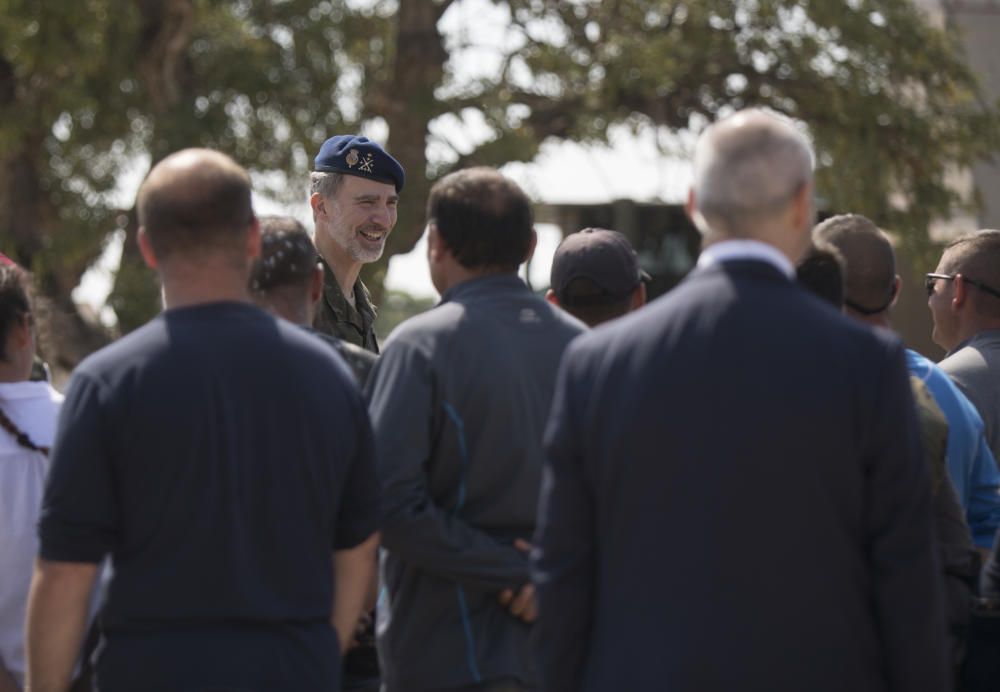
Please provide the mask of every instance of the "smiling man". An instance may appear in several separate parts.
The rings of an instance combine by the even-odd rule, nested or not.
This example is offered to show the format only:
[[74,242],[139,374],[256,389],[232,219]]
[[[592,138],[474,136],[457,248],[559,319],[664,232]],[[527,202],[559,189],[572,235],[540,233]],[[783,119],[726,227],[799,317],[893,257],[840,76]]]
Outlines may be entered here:
[[368,291],[359,277],[362,265],[376,261],[382,256],[386,240],[396,223],[398,196],[404,185],[405,176],[403,167],[380,146],[364,137],[352,135],[340,135],[327,139],[314,160],[314,169],[310,177],[311,189],[310,201],[315,225],[315,241],[324,269],[323,299],[316,314],[314,328],[378,354],[378,346],[373,328],[376,313]]

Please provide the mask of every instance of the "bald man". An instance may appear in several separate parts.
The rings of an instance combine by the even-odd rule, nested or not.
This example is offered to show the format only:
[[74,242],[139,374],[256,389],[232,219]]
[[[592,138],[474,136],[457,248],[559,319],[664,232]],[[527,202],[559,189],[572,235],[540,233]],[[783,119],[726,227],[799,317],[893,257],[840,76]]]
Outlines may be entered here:
[[373,570],[378,510],[370,427],[363,402],[349,370],[332,349],[294,325],[273,318],[250,303],[247,276],[260,247],[259,227],[251,206],[250,176],[229,158],[215,151],[190,149],[168,156],[152,169],[138,192],[139,245],[145,260],[161,277],[166,310],[162,315],[79,364],[70,383],[54,447],[40,526],[40,553],[28,606],[28,687],[36,692],[66,690],[83,634],[86,601],[98,564],[109,554],[114,568],[100,620],[102,642],[95,665],[97,686],[104,692],[144,690],[338,690],[338,649],[351,640]]
[[949,689],[944,616],[931,535],[928,486],[901,345],[892,336],[865,328],[828,309],[794,283],[794,263],[808,246],[813,220],[812,152],[807,141],[791,123],[760,110],[741,111],[707,128],[697,143],[688,211],[704,235],[705,248],[693,273],[673,292],[643,309],[575,339],[563,359],[546,440],[549,463],[544,482],[535,570],[539,601],[539,643],[543,688],[554,692],[620,690],[823,692],[939,691]]

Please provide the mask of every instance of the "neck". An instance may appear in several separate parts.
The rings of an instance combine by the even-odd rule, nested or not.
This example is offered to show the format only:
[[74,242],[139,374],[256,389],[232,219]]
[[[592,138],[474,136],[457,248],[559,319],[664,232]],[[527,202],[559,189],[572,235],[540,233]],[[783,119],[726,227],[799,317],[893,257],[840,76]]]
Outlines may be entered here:
[[508,270],[500,270],[493,268],[481,268],[469,269],[455,262],[445,279],[445,285],[439,289],[442,294],[454,287],[467,281],[488,276],[515,276],[517,272],[512,272]]
[[874,315],[865,315],[854,311],[849,308],[845,307],[846,313],[857,320],[871,326],[883,328],[891,330],[891,326],[887,310]]
[[360,274],[363,263],[355,259],[325,233],[316,233],[316,240],[319,253],[330,267],[344,296],[349,296]]
[[24,381],[28,379],[25,375],[25,366],[19,362],[5,360],[0,362],[0,383],[11,383]]
[[277,317],[296,325],[308,327],[312,325],[314,316],[314,310],[312,305],[305,304],[303,300],[294,301],[290,300],[277,299],[271,300],[258,301],[258,306],[262,308],[269,313]]
[[722,242],[732,240],[751,240],[761,242],[773,247],[783,254],[793,265],[797,263],[806,248],[809,235],[807,231],[798,231],[782,217],[754,223],[747,223],[739,227],[731,226],[718,219],[705,220],[703,216],[702,240],[703,248]]
[[165,309],[179,308],[216,302],[251,302],[247,284],[247,272],[234,267],[231,262],[209,262],[194,265],[160,266]]
[[965,323],[961,324],[958,331],[955,336],[954,343],[948,346],[947,350],[951,352],[960,344],[965,342],[980,333],[989,330],[1000,330],[1000,320],[985,318],[980,318],[971,323]]

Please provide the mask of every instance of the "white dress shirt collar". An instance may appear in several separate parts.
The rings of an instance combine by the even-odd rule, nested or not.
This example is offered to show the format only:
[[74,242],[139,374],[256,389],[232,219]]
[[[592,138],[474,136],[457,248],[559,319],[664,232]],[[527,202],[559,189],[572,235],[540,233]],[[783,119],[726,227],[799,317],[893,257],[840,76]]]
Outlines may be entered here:
[[795,277],[795,268],[789,259],[775,247],[757,240],[745,239],[735,239],[714,243],[703,250],[698,259],[697,266],[701,268],[727,261],[736,260],[759,260],[769,263],[791,279]]

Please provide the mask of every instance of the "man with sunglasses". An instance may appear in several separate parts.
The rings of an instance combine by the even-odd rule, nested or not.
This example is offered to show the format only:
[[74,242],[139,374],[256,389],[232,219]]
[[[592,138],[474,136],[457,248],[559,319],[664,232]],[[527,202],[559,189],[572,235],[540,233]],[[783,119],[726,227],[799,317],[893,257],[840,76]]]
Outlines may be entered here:
[[940,367],[950,376],[978,410],[984,421],[986,437],[995,459],[1000,453],[1000,230],[983,230],[958,238],[946,247],[935,272],[927,274],[928,303],[934,322],[932,339],[948,352]]
[[[989,549],[1000,524],[1000,472],[984,436],[984,425],[978,412],[944,372],[915,351],[906,350],[906,361],[910,374],[925,384],[946,418],[948,427],[946,459],[948,474],[952,481],[977,546]],[[901,280],[896,271],[895,253],[889,238],[869,219],[857,213],[832,216],[813,230],[813,239],[831,245],[838,251],[844,263],[844,308],[848,316],[875,327],[891,329],[890,313],[900,293]]]

